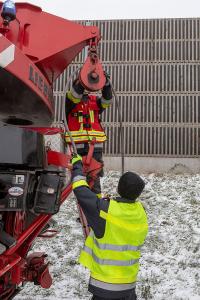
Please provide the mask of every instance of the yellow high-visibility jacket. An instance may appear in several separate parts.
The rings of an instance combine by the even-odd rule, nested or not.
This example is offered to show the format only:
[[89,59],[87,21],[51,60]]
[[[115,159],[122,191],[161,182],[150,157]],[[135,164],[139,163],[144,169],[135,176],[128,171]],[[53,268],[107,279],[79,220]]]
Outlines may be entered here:
[[91,273],[91,284],[100,288],[106,289],[106,285],[111,284],[108,289],[118,290],[130,289],[134,287],[139,269],[139,259],[141,254],[140,250],[145,240],[148,230],[148,226],[147,217],[144,208],[140,202],[130,203],[118,202],[114,200],[110,200],[110,203],[108,213],[101,210],[100,215],[106,222],[105,234],[104,234],[103,238],[97,239],[92,231],[86,240],[84,248],[82,251],[79,259],[80,263],[89,269]]

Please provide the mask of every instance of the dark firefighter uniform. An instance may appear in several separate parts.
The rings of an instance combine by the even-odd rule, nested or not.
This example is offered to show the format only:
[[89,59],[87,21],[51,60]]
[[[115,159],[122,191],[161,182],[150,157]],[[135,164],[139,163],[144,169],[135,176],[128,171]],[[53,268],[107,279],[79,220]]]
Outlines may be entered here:
[[125,299],[136,300],[135,289],[139,267],[139,259],[141,255],[140,250],[145,240],[148,230],[147,217],[144,209],[141,203],[135,199],[141,194],[144,187],[144,182],[137,174],[130,172],[125,173],[119,180],[118,189],[120,196],[114,199],[99,199],[89,188],[82,172],[82,163],[79,156],[72,160],[73,165],[72,178],[72,184],[74,193],[79,203],[83,210],[89,225],[92,229],[85,242],[85,246],[81,253],[79,261],[83,265],[89,269],[91,275],[89,285],[89,290],[93,295],[93,299]]
[[[82,156],[87,155],[89,147],[89,143],[94,139],[96,140],[94,148],[94,152],[93,156],[97,161],[102,162],[103,150],[103,144],[107,139],[105,132],[101,125],[101,121],[100,117],[103,111],[111,105],[112,99],[112,91],[110,83],[107,78],[105,85],[102,90],[102,97],[98,97],[84,92],[84,87],[80,84],[79,80],[75,80],[72,87],[71,91],[67,92],[66,99],[66,114],[68,125],[70,131],[77,148],[77,152]],[[97,194],[101,194],[100,178],[97,178],[94,184],[93,191]],[[70,138],[67,132],[65,138],[66,142],[70,144]],[[103,175],[103,171],[99,175],[101,178]]]

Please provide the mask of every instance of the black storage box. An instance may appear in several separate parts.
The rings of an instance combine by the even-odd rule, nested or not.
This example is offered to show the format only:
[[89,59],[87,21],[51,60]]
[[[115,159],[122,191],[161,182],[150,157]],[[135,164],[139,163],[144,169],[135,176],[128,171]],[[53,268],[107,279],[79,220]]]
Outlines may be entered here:
[[33,131],[26,129],[16,127],[8,126],[4,126],[0,128],[0,168],[12,167],[17,168],[44,168],[46,164],[46,159],[44,139],[43,135]]
[[61,177],[57,174],[49,173],[43,173],[45,174],[41,174],[37,188],[35,197],[34,206],[33,208],[35,213],[55,214],[59,211],[60,203],[60,199],[62,187],[63,185]]

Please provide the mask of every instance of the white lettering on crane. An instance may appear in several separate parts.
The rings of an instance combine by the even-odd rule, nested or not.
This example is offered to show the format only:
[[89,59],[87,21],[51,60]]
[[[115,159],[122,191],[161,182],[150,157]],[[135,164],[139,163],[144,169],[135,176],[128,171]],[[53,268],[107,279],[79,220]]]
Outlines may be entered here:
[[15,45],[13,44],[11,45],[0,53],[0,67],[4,68],[14,61],[15,49]]

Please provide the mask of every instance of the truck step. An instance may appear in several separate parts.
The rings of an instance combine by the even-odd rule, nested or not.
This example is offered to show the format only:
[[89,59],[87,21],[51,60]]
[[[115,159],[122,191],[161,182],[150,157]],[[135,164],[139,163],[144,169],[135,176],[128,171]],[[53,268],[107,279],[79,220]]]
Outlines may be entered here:
[[4,231],[0,231],[0,243],[7,247],[8,248],[9,248],[15,245],[16,243],[16,242],[15,238],[10,235]]

